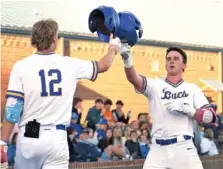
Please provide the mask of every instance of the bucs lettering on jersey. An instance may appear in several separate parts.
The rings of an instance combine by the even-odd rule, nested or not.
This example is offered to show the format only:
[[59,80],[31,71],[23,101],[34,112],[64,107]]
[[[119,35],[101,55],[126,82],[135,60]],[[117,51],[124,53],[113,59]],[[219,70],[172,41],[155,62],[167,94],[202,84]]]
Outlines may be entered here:
[[43,125],[55,125],[60,124],[69,125],[71,116],[71,112],[73,96],[75,91],[78,80],[83,79],[88,79],[93,81],[97,78],[98,70],[97,62],[93,61],[85,61],[80,59],[68,57],[61,56],[54,53],[41,55],[37,53],[30,56],[15,63],[11,72],[8,88],[7,92],[6,97],[12,97],[22,99],[24,100],[23,113],[18,126],[23,126],[29,121],[36,120]]
[[171,82],[166,79],[150,79],[142,76],[144,83],[144,90],[143,94],[148,98],[149,104],[149,112],[151,113],[153,125],[152,132],[152,136],[156,138],[164,138],[173,137],[179,135],[188,135],[193,136],[193,119],[190,117],[181,113],[170,113],[166,110],[165,103],[171,100],[182,102],[187,102],[193,105],[195,109],[200,109],[203,105],[208,104],[208,102],[205,96],[201,90],[198,86],[194,84],[188,83],[182,80],[176,84],[172,84]]

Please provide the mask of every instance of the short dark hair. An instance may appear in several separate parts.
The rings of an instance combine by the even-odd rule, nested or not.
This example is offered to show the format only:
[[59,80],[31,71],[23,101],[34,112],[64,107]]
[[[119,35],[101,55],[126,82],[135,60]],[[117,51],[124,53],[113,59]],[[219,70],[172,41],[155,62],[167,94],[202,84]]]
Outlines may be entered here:
[[137,119],[141,118],[139,117],[142,116],[145,114],[141,112],[141,113],[138,114]]
[[171,51],[175,51],[179,52],[182,56],[183,60],[183,63],[186,64],[187,62],[187,55],[181,48],[172,46],[170,47],[166,50],[166,58],[169,52],[170,54]]
[[73,106],[74,106],[78,105],[76,104],[83,101],[80,97],[74,97],[73,102]]
[[103,103],[103,100],[101,99],[96,99],[95,101],[95,105],[97,103]]
[[70,126],[68,127],[67,128],[67,133],[68,135],[72,134],[75,130]]
[[124,103],[120,100],[119,100],[115,103],[118,105],[122,105],[123,107]]
[[112,100],[108,99],[106,101],[105,99],[104,105],[112,105],[112,103],[113,105]]

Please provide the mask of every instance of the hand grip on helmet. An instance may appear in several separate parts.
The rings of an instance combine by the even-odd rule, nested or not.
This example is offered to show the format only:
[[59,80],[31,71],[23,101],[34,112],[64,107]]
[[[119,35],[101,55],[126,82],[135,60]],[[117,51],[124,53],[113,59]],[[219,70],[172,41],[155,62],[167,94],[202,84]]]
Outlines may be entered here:
[[111,33],[110,38],[109,45],[109,49],[113,49],[115,52],[115,54],[118,54],[120,51],[121,46],[121,42],[119,38],[117,37],[113,38],[113,36]]

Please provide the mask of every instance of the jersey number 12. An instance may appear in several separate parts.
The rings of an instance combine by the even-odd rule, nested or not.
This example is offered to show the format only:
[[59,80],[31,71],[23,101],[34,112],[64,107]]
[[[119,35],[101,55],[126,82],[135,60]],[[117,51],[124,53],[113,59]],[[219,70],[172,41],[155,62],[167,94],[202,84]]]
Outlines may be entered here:
[[[45,69],[44,71],[43,69],[39,71],[39,74],[41,81],[42,90],[41,95],[42,97],[47,96],[61,96],[62,94],[62,88],[57,88],[57,91],[55,91],[54,83],[55,84],[59,84],[61,82],[62,78],[61,79],[61,74],[60,70],[56,69],[50,69],[47,73],[47,75],[45,73]],[[56,75],[56,78],[49,81],[49,84],[46,84],[46,76],[51,76],[55,75]],[[47,91],[47,86],[49,89],[49,94]]]

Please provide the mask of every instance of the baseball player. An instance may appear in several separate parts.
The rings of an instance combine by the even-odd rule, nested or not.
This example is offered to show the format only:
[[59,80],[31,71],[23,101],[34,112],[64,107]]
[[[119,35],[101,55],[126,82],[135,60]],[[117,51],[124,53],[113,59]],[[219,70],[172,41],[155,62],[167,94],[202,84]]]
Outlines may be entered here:
[[144,164],[144,169],[201,169],[203,168],[196,149],[193,143],[193,120],[197,120],[200,123],[214,123],[216,119],[215,113],[209,104],[205,96],[196,84],[185,82],[182,78],[183,73],[185,70],[187,62],[187,55],[182,49],[175,47],[171,47],[167,49],[165,67],[166,65],[167,75],[165,79],[154,79],[146,78],[145,76],[137,74],[134,68],[130,51],[130,46],[125,43],[121,45],[121,51],[120,51],[124,64],[126,76],[128,80],[135,88],[137,92],[142,94],[148,98],[149,104],[149,109],[151,113],[153,125],[152,126],[152,144],[151,149]]
[[107,71],[110,67],[116,54],[119,53],[120,42],[119,38],[110,38],[107,54],[100,61],[87,61],[75,58],[61,56],[55,53],[58,41],[58,24],[54,21],[49,19],[36,22],[32,28],[31,43],[37,50],[37,52],[15,63],[12,69],[9,82],[6,96],[7,100],[5,110],[5,117],[2,128],[2,141],[7,142],[11,131],[15,123],[19,122],[19,133],[16,148],[15,169],[68,169],[68,162],[69,156],[67,138],[66,128],[70,123],[73,97],[78,80],[83,79],[88,79],[94,82],[98,74]]

